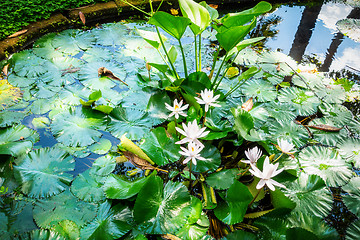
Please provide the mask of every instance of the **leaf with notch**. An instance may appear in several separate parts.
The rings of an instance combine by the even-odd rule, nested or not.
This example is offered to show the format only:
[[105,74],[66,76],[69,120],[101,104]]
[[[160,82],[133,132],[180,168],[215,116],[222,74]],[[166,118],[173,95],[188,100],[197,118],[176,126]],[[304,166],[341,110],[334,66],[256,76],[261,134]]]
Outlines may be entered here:
[[156,12],[155,12],[149,20],[149,23],[162,28],[165,31],[175,38],[179,40],[183,35],[186,29],[190,22],[190,20],[186,18],[182,17],[175,17],[168,13],[160,11]]

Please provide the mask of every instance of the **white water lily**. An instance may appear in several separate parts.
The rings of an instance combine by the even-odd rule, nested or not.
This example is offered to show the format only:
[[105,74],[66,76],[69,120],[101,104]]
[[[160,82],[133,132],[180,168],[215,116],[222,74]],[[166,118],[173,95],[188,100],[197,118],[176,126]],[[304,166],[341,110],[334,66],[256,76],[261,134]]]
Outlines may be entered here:
[[266,157],[263,166],[263,171],[261,172],[256,166],[252,165],[250,166],[253,168],[248,170],[255,176],[259,178],[260,178],[260,180],[256,187],[258,189],[260,189],[266,185],[268,186],[270,190],[274,191],[275,189],[274,185],[284,188],[286,187],[284,185],[279,183],[272,179],[270,179],[274,177],[283,171],[283,168],[279,170],[277,170],[279,163],[273,164],[270,163],[269,158],[270,157]]
[[277,147],[280,151],[286,154],[294,154],[295,152],[296,151],[291,152],[291,150],[295,147],[291,142],[290,144],[287,140],[283,139],[277,139],[278,146]]
[[184,109],[185,111],[189,105],[187,104],[183,106],[183,100],[182,100],[178,103],[177,99],[175,99],[173,103],[173,106],[169,105],[170,104],[165,103],[166,108],[172,112],[169,115],[169,117],[173,117],[171,116],[175,115],[175,118],[178,119],[179,117],[179,115],[186,117],[187,115],[188,114],[184,113]]
[[245,154],[248,159],[249,160],[242,160],[240,161],[251,165],[256,165],[257,160],[262,156],[262,152],[257,146],[251,149],[247,149],[249,150],[245,151]]
[[197,164],[197,160],[207,160],[204,158],[200,156],[202,155],[199,154],[203,148],[203,146],[198,145],[194,143],[189,143],[187,149],[183,147],[179,147],[183,150],[178,152],[182,155],[187,157],[184,159],[183,164],[189,163],[190,159],[195,166]]
[[195,98],[199,104],[205,104],[205,111],[206,113],[209,109],[209,106],[218,107],[222,106],[218,104],[217,105],[216,100],[221,96],[219,95],[214,96],[214,94],[212,90],[206,89],[204,90],[202,90],[200,94],[201,98],[195,97]]
[[200,129],[195,119],[193,122],[189,122],[187,126],[183,123],[182,122],[183,130],[177,127],[176,126],[176,130],[186,137],[181,140],[176,142],[176,144],[183,144],[188,142],[189,143],[194,143],[202,147],[204,147],[204,146],[198,139],[198,138],[205,137],[209,132],[210,131],[205,131],[206,128],[205,127],[201,128]]

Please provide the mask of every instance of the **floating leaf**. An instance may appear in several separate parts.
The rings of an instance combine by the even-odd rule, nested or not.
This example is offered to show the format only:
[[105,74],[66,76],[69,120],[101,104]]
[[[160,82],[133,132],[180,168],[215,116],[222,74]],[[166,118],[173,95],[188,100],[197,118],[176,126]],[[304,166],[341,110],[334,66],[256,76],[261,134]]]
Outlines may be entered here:
[[52,119],[51,128],[52,133],[54,134],[57,140],[65,145],[72,147],[82,147],[90,145],[99,140],[102,134],[97,130],[104,130],[106,122],[104,116],[98,112],[92,111],[91,109],[79,108],[75,108],[74,110],[70,108],[58,114]]
[[98,43],[104,46],[109,46],[113,47],[123,45],[125,41],[125,37],[126,38],[130,37],[128,28],[123,24],[123,23],[120,22],[116,23],[112,23],[104,24],[102,29],[96,29],[94,32],[95,35]]
[[329,119],[332,122],[336,123],[336,126],[334,123],[334,126],[342,127],[350,122],[353,118],[352,114],[349,109],[348,110],[345,106],[338,104],[327,104],[323,103],[319,108],[322,113],[323,113],[325,118]]
[[77,226],[75,222],[68,220],[63,220],[53,227],[53,230],[57,232],[60,235],[67,239],[74,240],[79,239],[80,237],[80,231],[78,226]]
[[96,142],[89,146],[89,150],[94,153],[100,155],[105,154],[109,151],[112,146],[111,141],[107,139],[103,138],[100,139],[100,140]]
[[320,176],[325,182],[329,186],[335,187],[344,185],[352,176],[352,172],[349,165],[345,161],[341,159],[337,151],[330,148],[321,147],[313,146],[304,148],[299,155],[299,161],[301,166],[306,173],[310,175],[312,174]]
[[130,108],[116,107],[110,114],[111,121],[109,123],[107,128],[114,137],[120,138],[123,134],[127,133],[130,140],[137,140],[143,137],[145,133],[149,131],[149,128],[151,128],[153,123],[148,117],[148,114],[142,111],[136,109]]
[[107,198],[114,199],[127,199],[132,197],[137,194],[147,181],[147,178],[140,178],[134,181],[132,181],[126,180],[124,176],[112,174],[106,179],[105,185],[104,183],[103,187],[104,191],[107,197]]
[[21,122],[20,121],[26,116],[26,114],[25,112],[9,111],[4,111],[0,112],[0,127],[2,128],[14,125]]
[[358,202],[360,199],[360,177],[355,177],[350,180],[348,184],[347,184],[342,188],[347,194],[342,195],[343,200],[347,208],[353,213],[357,216],[359,216],[360,214],[360,207],[358,203]]
[[91,168],[91,173],[96,175],[105,176],[109,175],[115,168],[116,164],[116,161],[114,156],[112,156],[109,154],[110,155],[103,156],[96,159],[93,164]]
[[45,128],[49,126],[50,122],[50,120],[46,117],[37,117],[39,118],[34,118],[32,121],[32,125],[37,129]]
[[308,90],[304,90],[299,88],[284,88],[280,90],[280,95],[279,93],[278,100],[282,103],[289,103],[296,110],[296,114],[302,116],[307,116],[313,114],[317,111],[317,108],[320,103],[320,101],[314,94],[314,93]]
[[113,80],[119,81],[126,85],[127,86],[129,85],[127,84],[122,80],[116,76],[114,74],[112,71],[104,67],[100,67],[98,70],[98,76],[104,76],[109,78]]
[[205,158],[205,160],[199,160],[196,165],[193,165],[192,171],[201,173],[203,172],[210,171],[210,172],[214,171],[220,166],[221,162],[221,157],[220,153],[218,149],[212,145],[205,143],[205,147],[200,153],[201,156]]
[[32,78],[38,77],[43,74],[47,71],[47,66],[49,63],[48,61],[35,55],[32,50],[27,50],[14,54],[11,58],[15,65],[13,69],[16,74],[21,77],[25,77]]
[[154,234],[164,234],[168,233],[173,234],[177,232],[186,222],[187,218],[190,214],[191,210],[190,203],[190,196],[186,188],[183,184],[170,181],[164,186],[161,178],[154,175],[150,177],[138,194],[134,207],[134,218],[137,223],[140,224],[144,232]]
[[7,79],[10,84],[17,87],[28,87],[32,86],[37,82],[37,78],[30,78],[26,76],[18,76],[17,74],[13,73],[9,75]]
[[[330,132],[321,130],[313,129],[311,131],[315,140],[321,143],[326,145],[335,146],[340,142],[346,139],[348,136],[347,130],[345,128],[341,128],[338,132]],[[309,124],[310,126],[315,125],[330,125],[336,127],[340,126],[339,123],[333,122],[330,118],[326,118],[322,117],[324,118],[316,119],[312,120]]]
[[236,169],[224,169],[224,170],[210,174],[206,179],[206,183],[213,188],[223,190],[228,188],[233,184],[236,179],[237,175],[240,172]]
[[154,160],[157,165],[162,166],[167,164],[173,162],[177,161],[180,157],[179,150],[180,152],[180,146],[174,143],[179,139],[172,136],[168,136],[165,129],[160,127],[153,130],[144,136],[144,140],[140,146],[143,151],[152,159]]
[[346,138],[348,139],[344,139],[338,146],[339,150],[338,150],[341,156],[349,162],[354,163],[354,167],[356,168],[360,168],[360,140],[355,138]]
[[282,76],[283,77],[292,75],[295,70],[293,69],[297,69],[297,63],[292,58],[285,54],[281,52],[272,52],[268,51],[270,52],[264,52],[258,59],[259,66],[260,66],[263,71],[271,74],[278,75]]
[[118,204],[112,207],[109,202],[105,202],[100,205],[98,213],[96,217],[92,222],[85,226],[81,230],[81,238],[94,240],[98,239],[111,240],[120,238],[133,228],[128,222],[130,222],[132,218],[132,214],[131,210],[127,207]]
[[88,203],[80,200],[71,194],[69,190],[67,190],[62,193],[51,197],[47,199],[39,200],[36,202],[36,206],[34,208],[34,219],[38,226],[44,228],[48,229],[64,220],[68,220],[73,221],[76,225],[80,227],[93,219],[96,215],[97,209],[97,205],[93,203]]
[[105,177],[93,174],[91,170],[89,169],[84,172],[78,175],[74,180],[71,186],[71,191],[74,195],[82,200],[89,202],[98,202],[104,200],[105,200],[105,195],[103,190],[101,187],[105,181]]
[[66,54],[72,55],[76,55],[78,53],[82,50],[85,50],[91,47],[92,44],[94,43],[95,39],[92,33],[88,32],[84,32],[80,30],[69,29],[64,31],[57,35],[53,38],[52,43],[53,47],[57,49],[57,50]]
[[285,182],[286,188],[283,190],[286,196],[290,198],[296,205],[294,212],[301,212],[307,215],[312,216],[316,216],[322,218],[328,215],[332,208],[332,196],[328,189],[326,188],[323,180],[319,177],[315,175],[309,175],[302,172],[299,177],[296,181],[292,182]]
[[358,219],[351,223],[347,229],[346,234],[346,240],[357,240],[360,234],[360,220]]
[[31,231],[29,235],[30,235],[30,239],[43,240],[63,240],[64,238],[60,236],[60,235],[53,231],[44,229],[38,229]]
[[14,87],[7,82],[7,80],[0,80],[0,110],[3,110],[15,104],[19,101],[22,96],[22,92],[21,92],[20,88]]
[[347,36],[355,41],[360,42],[360,20],[358,19],[348,18],[346,19],[342,19],[337,22],[336,23],[337,28],[346,36]]
[[277,95],[276,89],[273,86],[273,85],[268,82],[258,79],[253,79],[255,80],[250,80],[245,83],[242,87],[242,91],[244,95],[255,98],[255,97],[261,102],[267,102],[275,100]]
[[1,154],[6,154],[15,156],[19,156],[28,152],[32,149],[34,143],[39,140],[39,136],[37,132],[28,128],[23,125],[13,125],[15,126],[0,129],[0,150]]
[[274,102],[269,102],[262,106],[264,106],[264,107],[268,112],[270,116],[271,117],[277,120],[280,120],[285,122],[289,122],[295,119],[296,118],[295,109],[295,108],[290,105],[290,104],[278,102],[279,101],[272,101]]
[[217,208],[215,208],[214,212],[217,217],[225,223],[230,225],[242,222],[249,204],[253,198],[252,194],[249,191],[247,187],[243,184],[237,181],[235,181],[230,187],[227,191],[225,198],[226,202],[220,202]]
[[292,121],[283,121],[280,120],[276,121],[269,121],[268,123],[269,129],[269,133],[276,138],[282,138],[289,141],[289,142],[293,142],[297,147],[299,147],[305,144],[309,138],[308,133],[305,128],[305,127],[296,124]]
[[73,178],[72,175],[65,172],[73,171],[75,166],[74,159],[66,152],[58,148],[54,147],[52,148],[44,148],[32,151],[25,158],[22,163],[15,167],[16,178],[22,185],[22,191],[32,197],[40,198],[55,195],[65,190],[67,185],[71,182]]

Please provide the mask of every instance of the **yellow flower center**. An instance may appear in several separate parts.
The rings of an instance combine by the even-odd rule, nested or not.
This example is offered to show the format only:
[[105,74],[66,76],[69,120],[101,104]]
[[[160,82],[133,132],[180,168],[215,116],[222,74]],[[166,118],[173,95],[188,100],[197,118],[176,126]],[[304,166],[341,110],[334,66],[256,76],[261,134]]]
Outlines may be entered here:
[[175,110],[179,109],[179,106],[177,105],[176,104],[174,108]]

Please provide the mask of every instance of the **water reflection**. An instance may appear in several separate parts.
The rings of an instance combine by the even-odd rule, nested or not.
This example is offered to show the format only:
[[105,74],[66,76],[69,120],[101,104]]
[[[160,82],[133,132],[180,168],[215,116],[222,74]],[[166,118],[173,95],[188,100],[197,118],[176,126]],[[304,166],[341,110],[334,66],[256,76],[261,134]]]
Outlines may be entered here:
[[360,44],[343,35],[337,29],[335,24],[339,20],[349,18],[360,18],[360,8],[355,5],[351,6],[343,2],[324,1],[318,1],[309,6],[290,6],[282,5],[267,17],[273,19],[275,15],[281,19],[276,25],[277,32],[274,37],[270,36],[264,46],[273,50],[278,49],[294,58],[298,62],[316,58],[318,65],[320,71],[332,72],[341,77],[348,77],[350,74],[353,79],[360,80],[358,71],[360,68]]

